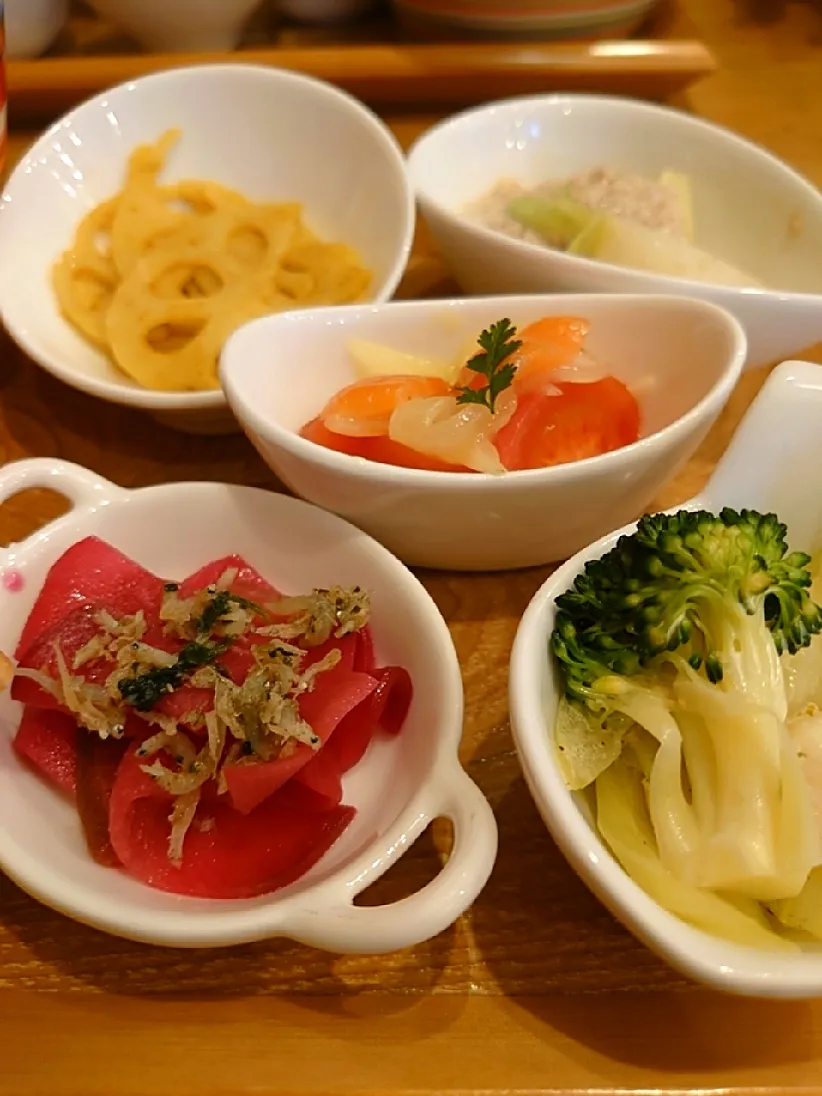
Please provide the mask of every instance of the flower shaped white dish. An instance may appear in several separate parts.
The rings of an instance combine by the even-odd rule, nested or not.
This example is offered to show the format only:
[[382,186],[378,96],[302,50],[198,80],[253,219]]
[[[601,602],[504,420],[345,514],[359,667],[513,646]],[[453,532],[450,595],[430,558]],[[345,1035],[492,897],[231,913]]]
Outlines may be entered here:
[[12,172],[0,201],[0,246],[5,260],[0,271],[0,317],[14,339],[36,362],[65,383],[104,400],[142,409],[176,427],[201,433],[237,430],[221,391],[180,392],[154,391],[136,385],[79,335],[61,315],[51,283],[52,265],[71,241],[79,221],[90,210],[122,188],[128,156],[138,144],[155,142],[168,128],[182,130],[162,178],[170,182],[182,178],[215,181],[236,189],[257,202],[301,202],[307,225],[324,239],[353,246],[373,275],[370,297],[377,301],[390,299],[404,272],[414,233],[414,205],[399,145],[384,123],[361,103],[330,85],[288,70],[239,64],[193,66],[152,74],[104,92],[72,110],[41,137]]
[[[601,557],[631,525],[601,539],[564,564],[542,585],[522,618],[512,652],[509,688],[512,724],[518,753],[531,793],[551,834],[575,870],[613,914],[641,940],[683,974],[721,990],[749,996],[795,998],[822,996],[822,945],[804,944],[797,954],[745,947],[704,934],[664,910],[629,878],[600,839],[587,801],[581,794],[569,792],[556,759],[553,723],[562,685],[547,646],[554,624],[554,599],[569,587],[588,559]],[[716,511],[725,506],[775,512],[787,525],[792,546],[815,550],[822,544],[822,447],[819,425],[822,420],[822,368],[806,362],[785,362],[774,371],[741,424],[727,452],[705,490],[685,506]]]
[[[477,294],[538,292],[675,293],[710,301],[732,312],[747,331],[750,367],[788,358],[822,339],[822,193],[778,158],[720,126],[670,108],[617,97],[557,94],[491,103],[454,116],[425,133],[408,153],[408,172],[420,210],[452,272],[465,290]],[[656,177],[667,169],[687,174],[692,184],[696,244],[738,267],[773,289],[739,289],[647,273],[565,253],[508,236],[484,226],[467,215],[464,207],[506,177],[531,187],[600,166]]]
[[[225,344],[220,374],[229,403],[248,436],[275,473],[297,494],[354,522],[409,564],[465,571],[511,569],[566,558],[603,532],[633,518],[698,446],[728,398],[744,364],[745,342],[741,328],[729,315],[703,302],[659,297],[558,296],[554,295],[390,303],[269,316],[242,328]],[[484,328],[507,316],[517,327],[549,315],[586,317],[592,324],[585,348],[619,379],[642,387],[643,436],[633,445],[594,458],[549,468],[492,475],[423,471],[380,464],[324,449],[297,434],[335,392],[355,379],[346,347],[351,338],[365,339],[438,360],[453,361]]]
[[[0,650],[11,651],[50,565],[71,545],[87,535],[98,535],[159,574],[181,576],[211,558],[239,552],[285,592],[335,584],[360,584],[371,593],[373,631],[380,660],[405,665],[416,687],[411,709],[401,735],[376,742],[345,779],[344,800],[358,809],[354,822],[313,869],[290,887],[256,899],[213,901],[181,897],[151,889],[118,870],[97,865],[89,856],[75,809],[21,761],[11,747],[21,705],[0,695],[0,869],[40,901],[82,922],[128,939],[181,947],[212,947],[282,936],[336,952],[381,953],[409,946],[442,932],[475,900],[491,872],[497,849],[496,824],[489,804],[460,766],[457,755],[462,729],[463,698],[459,664],[446,624],[423,586],[384,548],[340,519],[299,501],[257,489],[211,483],[175,484],[127,491],[75,465],[49,459],[10,463],[0,470],[0,502],[27,488],[45,486],[65,495],[74,505],[68,514],[0,553],[0,577],[14,575],[14,582],[0,582]],[[438,815],[454,820],[455,847],[443,871],[426,888],[391,906],[357,907],[353,899],[392,865]]]

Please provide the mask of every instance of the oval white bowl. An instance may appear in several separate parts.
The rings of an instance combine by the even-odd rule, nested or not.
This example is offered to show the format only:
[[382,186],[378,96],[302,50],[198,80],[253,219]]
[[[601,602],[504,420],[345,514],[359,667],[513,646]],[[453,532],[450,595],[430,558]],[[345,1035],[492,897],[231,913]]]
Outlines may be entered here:
[[369,297],[377,302],[391,297],[404,272],[414,235],[414,205],[399,145],[385,124],[360,102],[327,83],[289,71],[241,64],[191,66],[153,74],[121,85],[85,102],[52,126],[14,169],[0,200],[0,317],[14,339],[33,360],[65,383],[105,400],[143,409],[180,428],[203,432],[236,428],[221,392],[157,392],[136,385],[79,335],[60,315],[51,285],[51,265],[71,242],[77,224],[85,213],[121,188],[128,157],[136,145],[154,141],[170,127],[180,127],[183,136],[170,155],[165,178],[213,179],[260,201],[301,201],[308,225],[324,239],[344,242],[356,248],[374,275]]
[[[291,490],[363,528],[410,565],[467,571],[512,569],[565,558],[605,531],[634,518],[696,448],[728,399],[745,361],[745,339],[740,327],[729,315],[706,303],[675,298],[583,296],[529,296],[408,302],[320,310],[267,317],[239,329],[225,345],[220,371],[227,398],[241,425],[268,465]],[[337,390],[355,379],[346,348],[350,338],[364,338],[434,358],[452,360],[488,325],[507,315],[518,327],[548,314],[586,316],[593,325],[585,346],[616,375],[628,383],[653,383],[642,399],[646,435],[633,445],[584,461],[538,470],[491,475],[430,472],[387,466],[328,450],[300,437],[298,432]]]
[[[419,209],[454,276],[466,291],[479,294],[540,292],[669,293],[704,299],[727,309],[744,325],[749,345],[748,366],[760,366],[795,354],[822,339],[822,193],[772,154],[726,129],[671,108],[616,97],[558,94],[496,102],[455,115],[423,134],[408,153],[408,174],[417,196]],[[463,211],[466,203],[487,192],[500,178],[513,178],[529,186],[551,179],[562,179],[600,165],[654,177],[667,168],[686,173],[692,180],[696,239],[700,245],[775,288],[767,291],[731,288],[660,276],[577,257],[501,234],[471,220]]]
[[[570,587],[587,560],[603,556],[631,526],[624,527],[588,547],[558,569],[540,588],[522,618],[512,651],[509,685],[512,730],[525,777],[537,806],[556,843],[583,880],[620,921],[654,951],[685,975],[724,991],[748,996],[793,998],[822,997],[822,945],[804,945],[798,954],[743,947],[705,934],[667,912],[629,878],[601,840],[584,796],[568,791],[556,759],[553,736],[555,715],[562,685],[547,644],[554,625],[554,598]],[[684,506],[717,510],[725,506],[775,511],[788,526],[792,546],[812,547],[822,544],[822,368],[807,362],[785,362],[774,371],[743,421],[726,454],[704,491]]]
[[[460,669],[448,627],[424,587],[384,548],[342,520],[297,500],[257,489],[212,483],[180,483],[126,491],[80,467],[60,461],[34,460],[9,463],[0,472],[0,502],[23,490],[42,486],[65,495],[74,505],[67,515],[0,553],[0,570],[22,575],[23,591],[12,593],[0,582],[0,650],[11,651],[50,565],[76,540],[95,534],[163,576],[183,577],[208,560],[239,552],[282,590],[297,592],[333,584],[360,584],[371,592],[373,632],[379,660],[407,667],[416,689],[404,730],[396,738],[376,740],[344,781],[344,800],[359,812],[350,827],[313,869],[290,887],[250,900],[213,901],[185,898],[155,890],[119,871],[94,863],[87,851],[76,809],[28,768],[11,748],[21,706],[0,694],[0,869],[40,901],[84,923],[128,939],[181,947],[216,947],[282,935],[335,952],[380,953],[411,946],[443,931],[474,901],[490,875],[497,849],[496,823],[489,804],[459,764],[457,753],[462,732],[463,698]],[[440,815],[453,820],[456,842],[445,868],[427,887],[397,903],[372,908],[353,905],[357,895],[382,875]]]

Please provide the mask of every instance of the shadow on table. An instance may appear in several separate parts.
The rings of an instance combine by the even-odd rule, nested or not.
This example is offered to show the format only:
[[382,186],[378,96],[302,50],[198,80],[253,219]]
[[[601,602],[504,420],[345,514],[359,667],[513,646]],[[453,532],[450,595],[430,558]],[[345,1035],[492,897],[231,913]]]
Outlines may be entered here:
[[729,997],[698,988],[678,975],[620,926],[579,880],[548,835],[522,779],[518,777],[494,804],[500,831],[500,854],[491,881],[470,914],[475,942],[485,964],[502,993],[515,1000],[522,1025],[538,1034],[545,1027],[561,1033],[571,1042],[566,1052],[573,1057],[577,1043],[580,1061],[590,1063],[592,1051],[604,1058],[659,1073],[702,1073],[803,1061],[811,1056],[813,1038],[807,1003],[756,1001]]
[[[274,940],[224,949],[170,949],[125,942],[67,919],[40,905],[4,879],[0,880],[0,956],[7,986],[14,989],[16,969],[26,974],[21,988],[43,990],[88,990],[129,997],[174,1000],[195,999],[199,1001],[287,994],[303,1008],[332,1015],[350,1012],[351,998],[378,993],[388,1012],[401,1011],[435,989],[448,963],[454,942],[452,930],[419,947],[387,956],[336,956],[288,941]],[[430,833],[426,833],[387,874],[359,897],[363,905],[394,902],[425,885],[441,868],[441,858]]]
[[736,0],[736,5],[738,17],[745,22],[750,22],[762,25],[767,25],[778,22],[784,18],[788,5],[788,0]]

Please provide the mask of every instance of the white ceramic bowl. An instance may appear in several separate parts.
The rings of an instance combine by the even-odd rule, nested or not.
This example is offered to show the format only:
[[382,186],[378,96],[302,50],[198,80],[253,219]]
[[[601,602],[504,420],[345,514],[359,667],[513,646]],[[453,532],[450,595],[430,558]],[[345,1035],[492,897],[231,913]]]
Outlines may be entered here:
[[[278,477],[296,493],[349,519],[412,565],[467,571],[520,568],[565,558],[602,533],[637,516],[661,486],[695,450],[726,402],[740,373],[745,355],[745,336],[733,318],[708,304],[676,298],[581,296],[524,297],[407,302],[270,316],[239,329],[225,345],[220,372],[227,398],[249,438]],[[327,450],[298,436],[298,429],[315,416],[336,391],[355,379],[346,348],[351,337],[368,339],[436,358],[454,359],[483,328],[507,315],[517,327],[550,314],[586,316],[593,325],[585,347],[623,381],[649,387],[642,399],[645,436],[634,445],[588,460],[552,468],[495,475],[431,472],[386,466]]]
[[148,391],[129,381],[60,316],[50,282],[50,266],[69,244],[79,218],[121,186],[126,160],[136,144],[155,140],[171,126],[182,128],[182,138],[170,157],[167,178],[209,178],[237,188],[253,198],[268,201],[301,200],[308,224],[321,236],[353,245],[374,273],[371,295],[374,300],[390,299],[403,273],[413,240],[414,209],[400,148],[387,127],[361,103],[326,83],[276,68],[237,64],[198,66],[167,71],[129,82],[87,101],[49,129],[14,170],[0,202],[0,317],[15,340],[40,365],[66,383],[105,400],[144,409],[180,428],[204,432],[235,428],[221,391],[186,393]]
[[583,4],[570,4],[565,0],[510,0],[505,6],[497,0],[393,0],[398,13],[413,28],[433,33],[449,30],[453,33],[470,33],[518,38],[526,36],[571,37],[590,38],[607,36],[614,38],[627,36],[637,30],[658,4],[660,0],[588,0]]
[[157,52],[216,51],[230,51],[238,45],[247,22],[263,0],[158,0],[89,0],[90,6],[134,38],[149,51]]
[[[581,292],[677,293],[710,301],[733,313],[747,331],[750,367],[796,355],[822,338],[822,193],[776,157],[725,129],[676,110],[632,100],[600,96],[558,94],[493,103],[454,116],[425,133],[409,151],[408,172],[422,213],[440,250],[461,286],[470,293]],[[696,243],[776,288],[772,291],[742,290],[659,276],[577,257],[509,237],[473,222],[464,213],[465,204],[486,192],[501,178],[513,178],[527,185],[566,177],[599,165],[655,176],[667,168],[687,173],[693,182]]]
[[[345,799],[359,810],[356,819],[323,859],[305,877],[286,889],[253,900],[213,901],[185,898],[154,890],[118,871],[98,865],[88,856],[75,808],[20,762],[10,746],[20,707],[5,694],[0,697],[0,869],[39,900],[83,922],[126,938],[181,947],[221,946],[281,935],[336,952],[380,953],[412,945],[443,931],[471,904],[488,879],[497,849],[496,825],[490,806],[459,764],[457,753],[462,731],[463,697],[459,665],[447,626],[423,586],[381,546],[342,520],[297,500],[256,489],[211,483],[176,484],[126,491],[77,466],[58,461],[32,460],[7,464],[0,472],[0,502],[25,489],[44,486],[65,495],[74,505],[68,514],[0,554],[0,571],[22,575],[23,591],[14,594],[0,581],[0,650],[11,651],[49,567],[65,549],[86,535],[97,534],[157,573],[182,576],[210,559],[238,551],[282,589],[295,592],[336,583],[364,585],[371,593],[373,630],[379,659],[406,666],[416,687],[407,722],[396,738],[377,740],[345,780]],[[453,819],[456,843],[446,867],[428,886],[402,901],[378,907],[355,907],[354,897],[386,871],[438,815]]]
[[[562,683],[547,650],[554,623],[554,598],[570,587],[587,560],[602,556],[631,525],[591,545],[555,572],[539,589],[521,621],[512,652],[509,689],[513,733],[526,780],[548,829],[576,871],[607,907],[641,940],[685,975],[724,991],[753,996],[794,998],[822,996],[822,945],[805,945],[798,955],[748,948],[713,938],[666,912],[628,877],[599,838],[586,800],[566,788],[553,748],[553,723]],[[726,454],[704,492],[685,506],[716,510],[724,506],[775,511],[788,526],[792,545],[813,548],[822,544],[822,368],[807,362],[787,362],[775,369],[738,430]]]
[[32,58],[38,57],[47,50],[59,33],[67,17],[68,11],[68,0],[5,0],[4,9],[4,19],[6,50],[6,58],[10,60]]

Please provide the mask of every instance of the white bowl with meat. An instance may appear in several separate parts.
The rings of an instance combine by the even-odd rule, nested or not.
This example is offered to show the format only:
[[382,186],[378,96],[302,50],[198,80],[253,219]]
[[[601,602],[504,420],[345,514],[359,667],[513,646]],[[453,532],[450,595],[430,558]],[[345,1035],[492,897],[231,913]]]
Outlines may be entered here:
[[770,153],[726,129],[674,109],[616,97],[558,94],[496,102],[455,115],[426,132],[408,153],[408,172],[422,213],[448,265],[464,290],[476,294],[541,292],[674,293],[708,300],[731,311],[745,328],[749,343],[748,366],[758,366],[794,355],[822,339],[822,194],[809,182]]
[[[411,946],[446,929],[478,896],[494,864],[498,839],[492,809],[457,760],[464,705],[459,664],[446,624],[425,588],[388,551],[340,519],[284,495],[214,483],[179,483],[127,491],[76,465],[46,459],[9,463],[0,472],[0,501],[26,489],[48,486],[73,503],[68,513],[0,554],[0,822],[0,870],[38,900],[84,923],[125,938],[176,947],[217,947],[283,935],[336,953],[380,953]],[[431,883],[399,902],[364,908],[354,899],[400,858],[434,818],[451,817],[456,840],[448,863]]]

